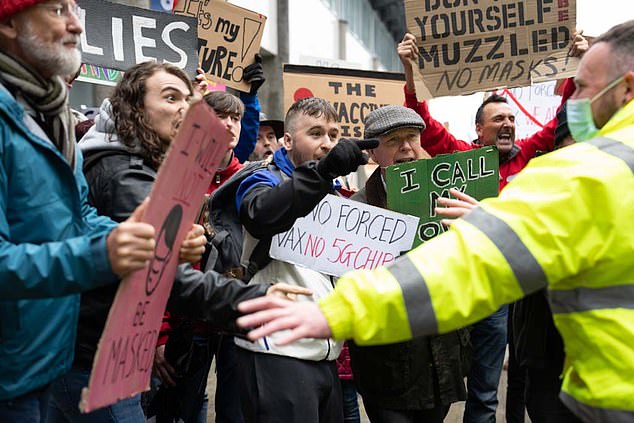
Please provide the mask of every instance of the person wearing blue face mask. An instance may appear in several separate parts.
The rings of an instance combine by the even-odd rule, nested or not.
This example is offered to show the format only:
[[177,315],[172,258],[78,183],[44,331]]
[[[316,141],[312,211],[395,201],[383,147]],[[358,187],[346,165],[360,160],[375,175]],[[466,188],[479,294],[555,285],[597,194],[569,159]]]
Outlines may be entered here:
[[[600,101],[603,97],[608,97],[608,101],[613,100],[613,97],[605,96],[625,81],[625,75],[619,76],[598,92],[589,98],[577,98],[574,96],[567,101],[567,112],[568,125],[573,139],[580,141],[590,140],[599,134],[600,130],[596,125],[592,106],[594,103],[599,102],[597,109],[601,109],[603,105]],[[575,84],[578,90],[585,87],[586,81],[578,76],[575,80]],[[594,82],[594,87],[599,85],[595,79]],[[604,50],[599,47],[600,51]]]
[[[596,137],[610,133],[625,123],[624,119],[634,117],[634,105],[631,101],[634,89],[634,63],[632,50],[634,43],[632,39],[622,36],[615,41],[619,35],[618,28],[625,27],[620,30],[625,31],[632,20],[612,29],[603,36],[596,40],[589,56],[584,56],[581,62],[575,80],[576,90],[572,97],[567,101],[567,116],[568,124],[572,137],[578,142],[587,141]],[[634,33],[628,33],[631,38]]]

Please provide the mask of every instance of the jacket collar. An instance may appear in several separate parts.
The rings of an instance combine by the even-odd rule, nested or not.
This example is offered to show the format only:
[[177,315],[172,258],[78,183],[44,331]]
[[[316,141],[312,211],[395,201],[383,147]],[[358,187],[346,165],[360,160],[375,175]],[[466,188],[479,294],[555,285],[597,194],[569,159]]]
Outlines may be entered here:
[[367,202],[371,205],[383,208],[387,208],[387,196],[385,187],[381,173],[381,168],[378,166],[368,179],[365,185]]
[[274,154],[273,159],[278,168],[285,174],[290,177],[295,168],[295,167],[288,156],[287,151],[284,147],[280,147]]
[[221,176],[222,177],[227,177],[232,175],[238,171],[241,167],[241,165],[238,159],[235,155],[236,154],[232,153],[232,157],[229,163],[226,167],[222,169],[217,171],[216,174]]
[[607,134],[623,129],[628,126],[634,125],[634,100],[631,101],[614,114],[610,119],[600,130],[599,135],[605,136]]
[[[39,146],[43,147],[51,152],[58,158],[66,162],[66,160],[59,150],[55,147],[53,143],[30,115],[26,113],[24,107],[2,83],[0,83],[0,114],[5,113],[10,118],[23,134],[28,141]],[[69,168],[72,173],[76,169]]]
[[[295,167],[288,156],[287,150],[283,147],[282,147],[276,151],[273,156],[273,160],[276,166],[286,175],[290,177],[295,169]],[[338,190],[343,186],[339,180],[335,179],[332,183],[333,190]]]

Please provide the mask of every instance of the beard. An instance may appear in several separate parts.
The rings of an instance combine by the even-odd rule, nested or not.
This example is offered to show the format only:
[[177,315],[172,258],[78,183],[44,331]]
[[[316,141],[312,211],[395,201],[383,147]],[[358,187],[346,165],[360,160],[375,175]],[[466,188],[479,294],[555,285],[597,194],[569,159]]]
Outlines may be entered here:
[[24,55],[26,60],[35,66],[39,71],[45,69],[55,75],[64,77],[68,75],[74,75],[81,65],[81,53],[78,48],[70,49],[64,46],[64,43],[70,42],[74,42],[79,46],[79,35],[68,35],[58,42],[50,43],[46,43],[40,39],[39,35],[32,30],[31,25],[27,24],[22,32],[20,32],[16,40]]

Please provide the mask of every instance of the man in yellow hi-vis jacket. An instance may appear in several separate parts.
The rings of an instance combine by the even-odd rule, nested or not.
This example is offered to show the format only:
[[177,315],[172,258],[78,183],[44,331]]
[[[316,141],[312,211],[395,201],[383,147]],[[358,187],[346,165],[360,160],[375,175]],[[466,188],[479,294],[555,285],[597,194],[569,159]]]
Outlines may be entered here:
[[502,304],[511,302],[547,286],[555,322],[564,340],[566,354],[561,399],[574,413],[587,422],[634,422],[634,20],[615,27],[597,39],[581,61],[575,81],[578,88],[568,105],[568,124],[576,141],[586,141],[533,160],[497,198],[486,200],[453,225],[451,230],[405,255],[386,268],[350,273],[341,278],[333,294],[316,304],[295,303],[279,298],[268,297],[241,304],[241,311],[253,314],[238,319],[242,327],[263,326],[250,332],[249,337],[255,338],[283,329],[291,330],[280,342],[289,342],[301,337],[319,337],[352,338],[359,344],[391,343],[422,335],[447,332],[474,322],[493,312]]

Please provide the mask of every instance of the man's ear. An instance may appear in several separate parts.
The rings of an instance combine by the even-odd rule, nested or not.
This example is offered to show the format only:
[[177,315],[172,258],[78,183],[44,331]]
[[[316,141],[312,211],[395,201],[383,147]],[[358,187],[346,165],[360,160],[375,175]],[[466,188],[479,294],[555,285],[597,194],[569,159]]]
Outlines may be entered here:
[[479,140],[482,137],[483,131],[482,125],[480,123],[476,123],[475,130],[476,128],[476,133]]
[[624,80],[626,87],[622,101],[622,106],[624,106],[634,99],[634,71],[628,71],[624,76]]
[[376,161],[375,149],[370,149],[372,150],[367,150],[368,155],[371,160],[376,163],[378,163],[377,159]]
[[287,132],[284,133],[283,141],[282,145],[287,151],[291,151],[292,149],[292,136]]
[[17,38],[18,31],[17,30],[14,19],[10,17],[0,21],[0,42],[8,40],[13,40]]

